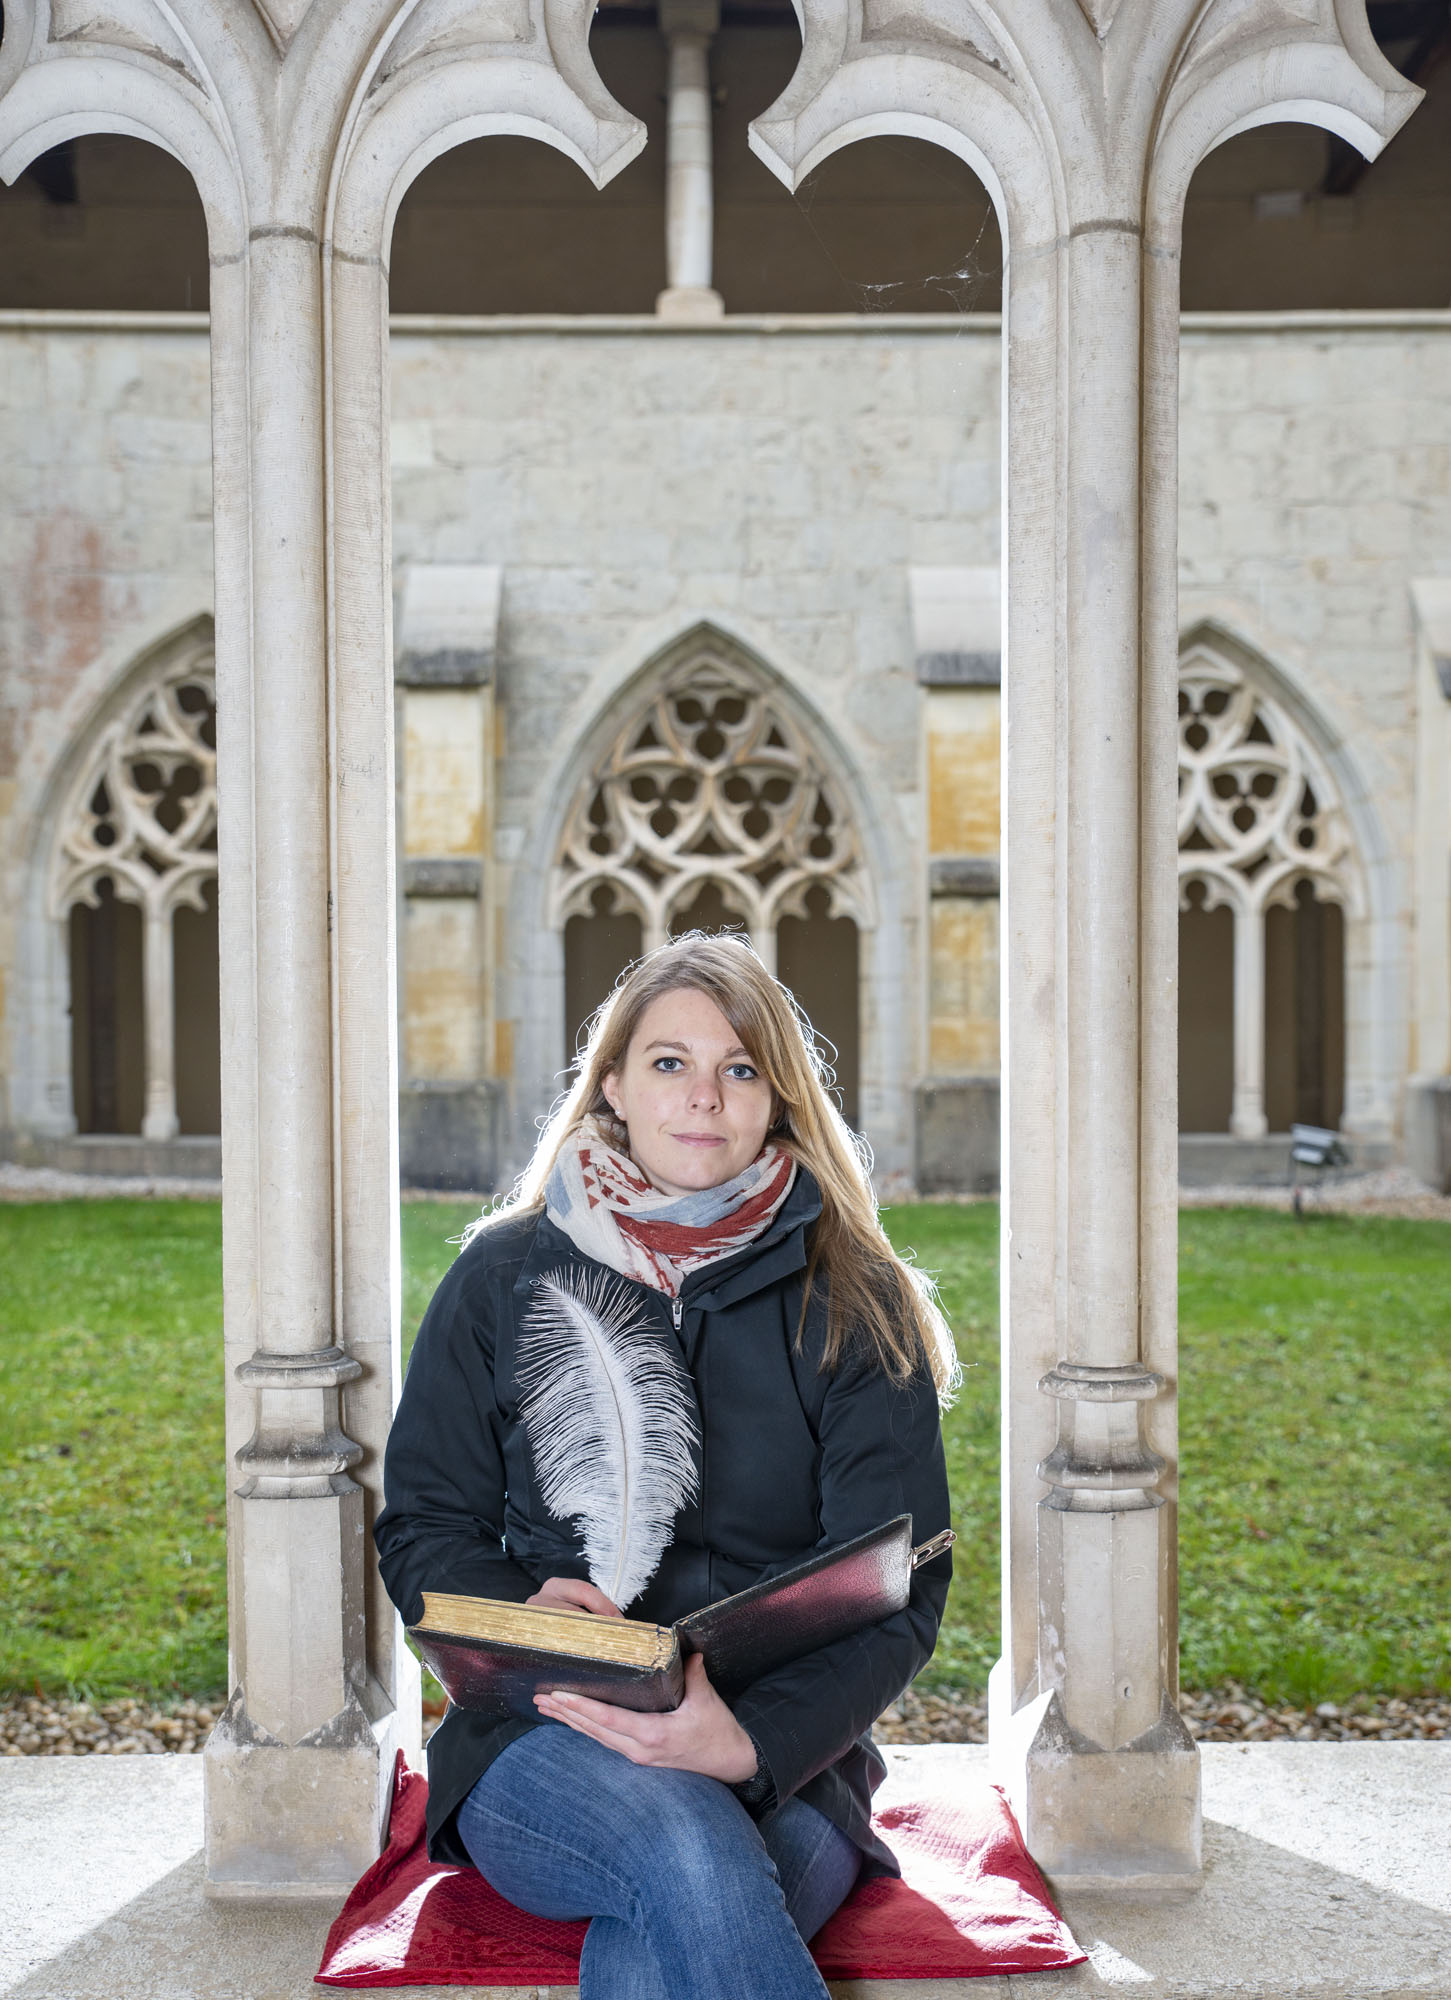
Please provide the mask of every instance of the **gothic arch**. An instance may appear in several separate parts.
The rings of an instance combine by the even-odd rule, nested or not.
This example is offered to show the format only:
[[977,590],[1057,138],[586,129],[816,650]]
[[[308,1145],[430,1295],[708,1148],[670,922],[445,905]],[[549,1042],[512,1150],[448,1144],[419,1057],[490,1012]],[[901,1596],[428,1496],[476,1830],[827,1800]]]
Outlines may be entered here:
[[812,735],[740,648],[701,627],[672,651],[668,664],[611,711],[611,735],[575,792],[554,857],[550,917],[556,925],[586,911],[596,890],[608,886],[640,919],[646,950],[664,942],[674,921],[702,886],[715,884],[768,963],[773,961],[776,926],[782,917],[803,917],[814,889],[822,890],[830,915],[867,925],[872,908],[861,843],[845,794]]
[[1228,1129],[1247,1139],[1266,1134],[1265,1020],[1266,940],[1279,912],[1332,911],[1337,961],[1343,961],[1343,1066],[1343,1126],[1370,1141],[1389,1137],[1394,1079],[1395,944],[1393,874],[1379,816],[1349,746],[1289,675],[1227,628],[1205,620],[1183,635],[1179,667],[1179,874],[1181,911],[1229,912],[1233,937],[1233,1089]]
[[29,859],[21,941],[23,1010],[16,1090],[18,1123],[37,1136],[65,1136],[77,1130],[71,1022],[83,997],[71,991],[78,932],[84,957],[85,912],[135,912],[140,925],[140,1008],[144,1077],[143,1138],[168,1139],[177,1135],[173,928],[179,910],[210,920],[215,915],[217,874],[215,700],[212,619],[202,615],[176,630],[133,660],[78,731],[54,773],[36,821]]
[[[560,1084],[567,1039],[565,925],[590,909],[592,893],[607,888],[637,930],[640,950],[664,937],[700,888],[715,885],[726,917],[741,922],[771,964],[781,919],[800,929],[812,916],[855,929],[858,953],[859,1122],[888,1171],[905,1166],[911,1137],[906,1085],[913,1061],[902,987],[909,946],[898,893],[912,870],[892,839],[890,802],[873,802],[873,784],[827,719],[755,647],[708,619],[677,633],[610,691],[595,691],[593,720],[561,735],[575,745],[544,789],[549,801],[526,845],[539,864],[516,877],[512,896],[517,933],[533,940],[515,995],[519,1028],[516,1148],[526,1146],[545,1093]],[[707,717],[660,717],[696,681],[707,683],[711,701],[735,699],[720,746],[695,754]],[[682,817],[662,835],[648,824],[660,801],[634,798],[634,780],[661,793],[680,780]],[[790,979],[795,942],[789,942],[780,971]],[[606,827],[588,821],[599,794]],[[661,742],[638,744],[651,721]],[[607,852],[589,849],[597,831]]]
[[766,963],[796,990],[834,1056],[844,1109],[858,1116],[862,932],[870,927],[872,902],[860,835],[833,757],[782,685],[744,650],[707,625],[674,644],[603,716],[592,755],[579,774],[553,853],[548,921],[564,938],[567,1045],[623,963],[692,925],[739,924]]

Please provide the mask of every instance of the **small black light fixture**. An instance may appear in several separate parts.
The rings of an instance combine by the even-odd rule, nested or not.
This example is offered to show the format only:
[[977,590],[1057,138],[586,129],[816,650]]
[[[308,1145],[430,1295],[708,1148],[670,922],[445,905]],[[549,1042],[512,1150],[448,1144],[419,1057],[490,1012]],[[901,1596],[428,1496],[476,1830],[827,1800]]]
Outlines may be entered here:
[[1339,1133],[1331,1129],[1296,1123],[1291,1126],[1291,1158],[1292,1204],[1295,1215],[1303,1214],[1303,1195],[1302,1170],[1309,1168],[1318,1176],[1313,1184],[1319,1187],[1327,1170],[1350,1164],[1350,1155]]

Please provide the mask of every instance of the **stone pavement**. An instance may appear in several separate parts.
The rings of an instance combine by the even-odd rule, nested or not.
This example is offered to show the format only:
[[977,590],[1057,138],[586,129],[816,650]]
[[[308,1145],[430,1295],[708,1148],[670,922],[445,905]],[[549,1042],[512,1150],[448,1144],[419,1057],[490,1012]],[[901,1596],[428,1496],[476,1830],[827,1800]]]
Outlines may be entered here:
[[[1077,1898],[1066,1911],[1091,1961],[1072,1972],[970,1982],[859,1982],[833,1988],[854,2000],[1020,2000],[1112,1995],[1131,2000],[1451,2000],[1451,1743],[1207,1745],[1203,1749],[1207,1870],[1202,1893],[1183,1904],[1129,1907]],[[15,1759],[0,1764],[0,1995],[5,2000],[322,2000],[312,1980],[334,1904],[243,1909],[207,1904],[201,1891],[201,1762],[191,1757]],[[898,1768],[923,1760],[979,1778],[987,1752],[975,1745],[889,1750]],[[542,2000],[574,1989],[507,1989],[507,2000]],[[457,2000],[458,1989],[413,1989],[421,2000]],[[504,2000],[505,1989],[473,1989],[484,2000]]]

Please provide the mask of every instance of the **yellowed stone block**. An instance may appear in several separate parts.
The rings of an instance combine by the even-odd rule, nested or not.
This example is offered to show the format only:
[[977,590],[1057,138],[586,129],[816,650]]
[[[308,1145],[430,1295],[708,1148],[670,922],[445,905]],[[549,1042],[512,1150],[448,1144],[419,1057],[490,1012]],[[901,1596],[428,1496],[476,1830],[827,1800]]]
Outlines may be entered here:
[[404,852],[409,857],[478,856],[486,852],[491,692],[488,688],[425,688],[408,690],[404,699]]
[[999,903],[994,899],[942,899],[931,904],[929,1060],[934,1075],[992,1075],[999,1069]]
[[929,854],[991,855],[1000,852],[1000,692],[990,688],[931,690],[926,699]]
[[486,1020],[480,981],[480,906],[476,900],[460,898],[412,898],[405,905],[403,1042],[404,1074],[414,1081],[473,1081],[485,1076]]
[[514,1021],[507,1019],[497,1020],[494,1029],[494,1075],[503,1079],[512,1075],[514,1066]]

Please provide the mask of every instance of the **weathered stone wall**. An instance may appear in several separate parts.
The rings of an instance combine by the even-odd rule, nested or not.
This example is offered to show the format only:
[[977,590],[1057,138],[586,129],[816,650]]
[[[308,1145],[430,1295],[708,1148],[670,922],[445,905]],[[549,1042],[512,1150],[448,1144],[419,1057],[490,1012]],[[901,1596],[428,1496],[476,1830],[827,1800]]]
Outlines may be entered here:
[[204,327],[190,317],[176,330],[69,327],[62,324],[0,326],[0,854],[0,1132],[16,1123],[64,1129],[70,1108],[55,1090],[55,1044],[69,1029],[45,1017],[54,1010],[54,969],[48,958],[43,875],[52,830],[48,823],[82,737],[140,657],[211,609],[211,514],[208,344]]
[[500,760],[494,847],[496,888],[508,918],[498,1011],[516,1022],[516,1146],[551,1095],[565,1054],[557,945],[541,934],[555,827],[583,772],[577,751],[654,655],[703,620],[717,624],[784,680],[846,759],[847,793],[864,831],[878,902],[877,959],[863,1049],[862,1107],[883,1166],[903,1170],[910,1160],[910,1089],[925,1064],[926,996],[918,962],[923,908],[922,694],[915,680],[906,582],[908,564],[996,559],[998,492],[997,339],[989,330],[796,327],[790,330],[646,335],[575,328],[476,339],[450,332],[402,332],[394,343],[395,545],[398,561],[497,562],[503,569],[498,685]]
[[1412,1066],[1408,988],[1415,929],[1416,656],[1410,581],[1451,573],[1451,331],[1444,314],[1387,322],[1272,319],[1226,328],[1190,327],[1181,346],[1181,625],[1210,620],[1249,646],[1281,680],[1277,692],[1336,771],[1366,873],[1366,906],[1347,927],[1347,1126],[1388,1137],[1400,1126],[1400,1084]]
[[1326,319],[1262,321],[1243,331],[1188,329],[1181,348],[1181,615],[1186,626],[1202,615],[1225,618],[1295,679],[1304,696],[1365,761],[1393,846],[1404,851],[1412,791],[1415,692],[1410,578],[1451,571],[1451,329],[1444,314],[1428,315],[1422,328],[1406,323],[1334,327]]
[[[394,347],[396,561],[498,565],[504,574],[492,721],[471,706],[466,727],[420,705],[399,736],[465,773],[442,826],[431,826],[415,767],[400,853],[422,861],[481,856],[480,898],[437,883],[409,905],[417,946],[403,976],[405,1072],[417,1081],[509,1082],[513,1159],[552,1092],[564,1054],[559,948],[543,919],[553,839],[576,785],[631,684],[682,632],[711,621],[783,680],[836,756],[866,843],[878,925],[864,945],[863,1117],[885,1168],[910,1165],[913,1085],[993,1066],[997,908],[991,898],[929,898],[929,858],[990,853],[996,809],[993,694],[918,687],[907,592],[910,564],[990,564],[998,558],[998,352],[992,327],[939,321],[738,323],[691,333],[633,324],[400,325]],[[1409,580],[1451,573],[1451,316],[1190,324],[1183,346],[1183,624],[1209,620],[1267,663],[1303,723],[1350,774],[1371,899],[1360,939],[1361,1114],[1388,1109],[1410,1061],[1403,987],[1413,924],[1416,662]],[[10,1087],[0,1124],[14,1122],[34,1032],[34,850],[67,749],[130,661],[209,607],[209,431],[205,331],[7,319],[0,333],[0,815],[4,1068]],[[449,978],[481,996],[468,1021],[450,1018]],[[473,751],[494,730],[493,790]],[[947,824],[942,764],[964,788]],[[458,1115],[494,1118],[494,1097],[479,1093]]]

